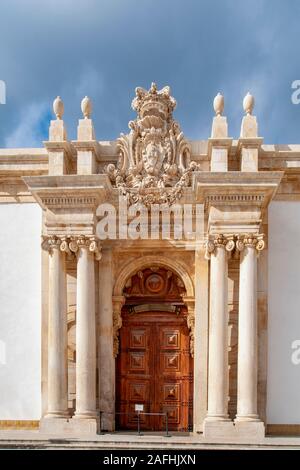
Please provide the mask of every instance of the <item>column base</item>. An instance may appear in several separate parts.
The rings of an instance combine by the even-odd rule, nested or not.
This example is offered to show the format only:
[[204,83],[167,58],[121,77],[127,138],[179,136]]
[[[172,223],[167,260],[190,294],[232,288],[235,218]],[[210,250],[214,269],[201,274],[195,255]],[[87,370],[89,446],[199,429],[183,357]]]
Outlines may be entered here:
[[45,417],[40,420],[40,424],[39,428],[40,432],[50,435],[55,436],[65,437],[69,437],[81,435],[85,435],[94,436],[100,432],[100,425],[99,418],[81,418],[77,417],[67,418],[59,418]]
[[226,422],[231,421],[228,415],[220,415],[216,414],[214,415],[210,414],[205,417],[205,422]]
[[236,415],[235,422],[235,423],[242,422],[260,422],[259,416],[256,414],[249,415],[251,414],[247,415]]
[[58,412],[47,412],[47,413],[44,417],[44,419],[57,419],[70,418],[70,414],[69,411],[62,412],[56,411]]
[[261,443],[264,441],[265,433],[265,427],[263,422],[259,420],[244,421],[236,420],[234,422],[230,420],[207,420],[207,417],[204,421],[203,436],[206,441],[212,443],[241,443],[245,444],[250,443]]
[[75,412],[73,419],[98,419],[99,413],[98,413],[95,411],[87,411],[85,412]]

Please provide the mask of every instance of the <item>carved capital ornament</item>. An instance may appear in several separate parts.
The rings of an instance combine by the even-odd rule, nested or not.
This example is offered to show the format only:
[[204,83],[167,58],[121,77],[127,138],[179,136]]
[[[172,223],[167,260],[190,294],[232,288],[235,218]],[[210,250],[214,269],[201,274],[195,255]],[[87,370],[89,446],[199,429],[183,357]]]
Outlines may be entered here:
[[95,258],[98,262],[101,258],[101,246],[99,240],[94,236],[87,236],[83,235],[75,236],[61,236],[51,235],[53,236],[44,237],[42,244],[42,248],[46,250],[51,254],[54,249],[60,249],[60,251],[65,252],[67,255],[78,254],[78,250],[86,248],[95,255]]
[[217,234],[208,238],[205,245],[205,258],[209,260],[212,254],[216,253],[216,247],[224,248],[229,253],[234,251],[241,252],[247,247],[254,248],[257,252],[258,255],[265,247],[264,234],[255,235],[257,234],[241,234],[229,235]]

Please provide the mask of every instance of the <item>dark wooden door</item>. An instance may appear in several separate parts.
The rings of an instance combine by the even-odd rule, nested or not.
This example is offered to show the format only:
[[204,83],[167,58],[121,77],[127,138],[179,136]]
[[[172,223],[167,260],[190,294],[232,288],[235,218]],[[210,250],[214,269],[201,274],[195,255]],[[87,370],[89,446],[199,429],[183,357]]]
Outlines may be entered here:
[[[164,312],[130,313],[126,310],[123,315],[123,325],[120,331],[120,349],[116,366],[117,388],[116,411],[123,413],[115,415],[118,429],[137,429],[137,416],[135,412],[135,404],[143,404],[145,412],[156,413],[168,413],[169,430],[186,431],[191,430],[192,423],[193,365],[189,347],[189,334],[184,310],[180,314]],[[141,415],[141,429],[160,431],[165,430],[165,418],[161,416]]]

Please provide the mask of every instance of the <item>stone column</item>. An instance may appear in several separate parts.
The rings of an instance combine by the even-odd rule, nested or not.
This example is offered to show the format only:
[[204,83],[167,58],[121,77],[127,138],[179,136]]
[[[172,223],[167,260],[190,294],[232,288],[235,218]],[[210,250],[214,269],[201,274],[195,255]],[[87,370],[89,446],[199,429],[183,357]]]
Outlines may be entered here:
[[[96,331],[95,308],[95,277],[94,254],[98,252],[97,243],[94,239],[83,236],[76,239],[78,261],[77,262],[77,301],[76,324],[76,407],[75,418],[97,418],[96,405]],[[71,250],[74,250],[73,246],[71,241]]]
[[227,296],[228,286],[228,268],[227,251],[231,251],[234,247],[234,241],[222,235],[216,235],[213,240],[209,240],[207,244],[207,250],[210,255],[210,311],[209,340],[208,395],[208,408],[206,421],[224,421],[228,420],[228,313]]
[[258,421],[257,408],[257,307],[257,258],[258,252],[264,248],[264,242],[261,236],[251,235],[240,237],[237,243],[237,247],[240,252],[240,274],[239,297],[238,348],[238,383],[237,412],[236,421]]
[[49,251],[49,312],[48,335],[48,405],[47,418],[64,418],[68,416],[68,399],[67,394],[68,390],[67,383],[67,306],[66,297],[67,293],[66,286],[66,277],[65,254],[62,250],[62,240],[55,236],[48,238],[47,243]]

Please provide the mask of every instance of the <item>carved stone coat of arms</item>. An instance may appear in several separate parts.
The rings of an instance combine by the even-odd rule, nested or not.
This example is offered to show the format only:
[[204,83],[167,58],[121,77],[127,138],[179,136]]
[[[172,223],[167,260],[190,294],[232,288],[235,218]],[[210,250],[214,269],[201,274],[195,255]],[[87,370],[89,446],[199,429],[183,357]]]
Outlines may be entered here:
[[163,204],[173,204],[182,196],[183,188],[189,186],[191,172],[197,169],[197,164],[190,161],[191,148],[183,134],[178,123],[173,119],[173,112],[177,103],[170,93],[170,89],[167,85],[159,91],[153,82],[149,91],[139,87],[135,89],[136,95],[132,102],[132,107],[137,113],[137,118],[129,123],[130,134],[121,134],[117,141],[117,146],[119,153],[119,160],[117,166],[109,164],[106,170],[113,185],[118,188],[122,194],[127,196],[130,203],[142,203],[147,206],[154,203]]

